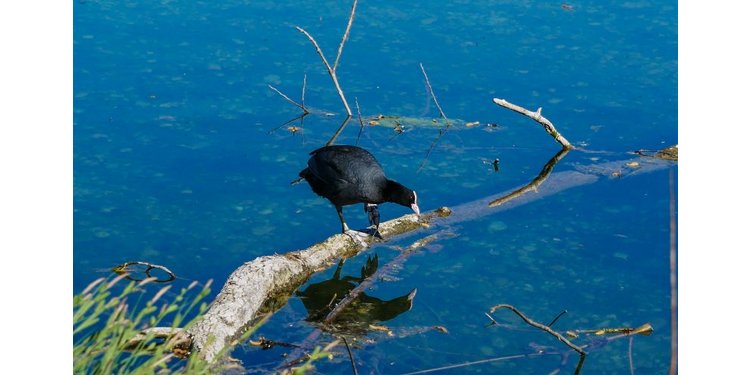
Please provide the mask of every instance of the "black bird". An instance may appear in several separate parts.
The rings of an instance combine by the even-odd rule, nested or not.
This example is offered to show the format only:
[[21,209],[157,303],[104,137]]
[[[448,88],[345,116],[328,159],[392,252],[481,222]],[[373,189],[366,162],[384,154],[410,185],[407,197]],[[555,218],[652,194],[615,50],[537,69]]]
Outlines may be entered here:
[[392,180],[387,179],[381,166],[375,158],[367,151],[359,147],[347,145],[334,145],[320,148],[311,152],[307,167],[300,172],[299,176],[307,181],[315,193],[330,200],[337,210],[342,226],[342,232],[352,236],[360,233],[355,231],[350,231],[345,221],[342,210],[343,206],[359,203],[363,203],[371,225],[375,228],[374,235],[379,236],[379,219],[378,204],[386,202],[393,202],[410,208],[419,216],[419,211],[416,192]]

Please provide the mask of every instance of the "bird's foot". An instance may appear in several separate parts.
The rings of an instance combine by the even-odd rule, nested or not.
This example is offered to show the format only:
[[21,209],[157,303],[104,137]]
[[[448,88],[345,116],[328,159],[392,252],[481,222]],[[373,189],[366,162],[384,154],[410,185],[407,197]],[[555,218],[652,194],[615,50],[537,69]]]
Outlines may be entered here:
[[377,227],[373,225],[373,226],[368,227],[368,231],[371,236],[379,240],[384,240],[384,239],[379,231],[378,227]]
[[343,233],[348,236],[358,245],[365,248],[369,246],[365,240],[370,236],[366,233],[362,232],[356,230],[348,229],[343,232]]

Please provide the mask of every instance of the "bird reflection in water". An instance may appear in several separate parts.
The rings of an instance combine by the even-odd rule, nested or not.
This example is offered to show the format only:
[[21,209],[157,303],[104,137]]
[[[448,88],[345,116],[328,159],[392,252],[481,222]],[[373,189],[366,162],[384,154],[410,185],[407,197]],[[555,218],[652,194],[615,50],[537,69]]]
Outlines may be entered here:
[[[327,325],[326,329],[353,334],[365,334],[374,324],[390,320],[411,309],[417,289],[412,289],[408,294],[389,300],[382,300],[376,297],[370,296],[363,292],[339,313],[331,325]],[[307,322],[322,323],[330,312],[355,288],[366,279],[374,274],[378,267],[378,256],[369,257],[362,269],[359,277],[351,276],[340,276],[344,261],[340,261],[332,278],[321,282],[309,285],[305,290],[296,292],[308,312]]]

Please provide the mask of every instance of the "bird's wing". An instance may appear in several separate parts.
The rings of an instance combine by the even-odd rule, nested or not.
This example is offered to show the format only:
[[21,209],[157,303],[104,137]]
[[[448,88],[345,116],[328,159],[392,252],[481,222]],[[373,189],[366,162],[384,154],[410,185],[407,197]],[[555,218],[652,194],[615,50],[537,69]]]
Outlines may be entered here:
[[348,185],[354,183],[346,178],[345,170],[344,172],[337,163],[329,161],[323,158],[317,158],[313,157],[308,162],[308,169],[316,178],[331,186]]

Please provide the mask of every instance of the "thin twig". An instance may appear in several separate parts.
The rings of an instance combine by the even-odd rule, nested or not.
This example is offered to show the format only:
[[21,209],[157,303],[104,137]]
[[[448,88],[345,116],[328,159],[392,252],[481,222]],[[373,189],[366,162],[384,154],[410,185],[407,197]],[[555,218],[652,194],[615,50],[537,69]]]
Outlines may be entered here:
[[343,340],[347,349],[352,368],[353,372],[354,375],[358,375],[357,369],[355,363],[352,352],[348,343],[345,337],[342,337]]
[[586,353],[582,348],[576,345],[571,342],[561,334],[553,330],[547,326],[534,321],[527,317],[521,312],[513,306],[508,304],[500,304],[491,308],[489,314],[493,313],[499,309],[508,309],[512,311],[528,324],[534,327],[544,331],[552,335],[572,349],[579,353],[580,357],[579,362],[576,368],[575,373],[576,375],[580,373]]
[[420,63],[420,67],[424,76],[426,85],[429,92],[433,100],[437,107],[440,114],[446,123],[446,127],[441,129],[440,130],[438,135],[432,143],[429,148],[425,156],[417,170],[417,174],[422,170],[426,163],[430,155],[434,148],[437,144],[440,139],[447,131],[450,128],[451,124],[449,120],[443,111],[439,103],[433,90],[427,74],[424,68],[422,63]]
[[489,314],[485,312],[484,314],[490,319],[493,325],[498,325],[499,327],[500,323],[499,323]]
[[634,368],[632,352],[633,348],[634,337],[630,335],[629,342],[628,355],[630,370],[631,375],[634,375]]
[[432,97],[434,102],[438,108],[439,112],[446,123],[447,127],[450,127],[451,125],[449,120],[443,111],[439,103],[433,90],[426,72],[424,68],[422,63],[420,63],[420,67],[423,73],[425,80],[427,86]]
[[352,26],[357,5],[357,0],[354,0],[352,6],[347,26],[344,33],[338,49],[337,55],[333,66],[333,70],[336,71],[339,61],[342,54],[344,45],[349,35],[350,30]]
[[301,104],[303,108],[303,110],[307,111],[305,107],[304,106],[305,95],[306,89],[306,72],[303,77],[303,83],[301,93]]
[[[281,96],[286,100],[292,104],[303,110],[305,114],[309,113],[309,111],[305,108],[303,104],[298,103],[290,98],[272,85],[268,84],[267,86]],[[303,91],[304,93],[304,88]]]
[[412,372],[406,373],[402,375],[411,375],[422,374],[446,370],[466,367],[474,365],[514,359],[523,358],[528,358],[541,356],[546,354],[540,354],[534,353],[532,354],[522,354],[505,356],[475,361],[468,362],[452,365],[434,368]]
[[538,108],[535,113],[517,105],[511,103],[503,99],[494,98],[493,102],[498,105],[522,114],[531,118],[543,126],[548,133],[559,143],[566,149],[573,149],[574,147],[557,131],[552,123],[541,114],[542,108]]
[[358,102],[357,97],[355,97],[355,105],[357,110],[357,114],[360,125],[360,128],[355,145],[358,145],[359,140],[364,128],[364,124],[362,118],[360,108]]
[[675,197],[674,188],[674,169],[670,169],[669,179],[670,195],[670,281],[671,303],[671,354],[669,375],[676,375],[677,367],[677,353],[678,349],[677,334],[677,283],[676,270],[677,266],[676,231]]
[[558,319],[568,312],[567,310],[564,310],[560,312],[548,325],[550,328],[556,323]]
[[297,120],[303,120],[305,116],[309,115],[309,113],[303,113],[283,123],[277,127],[271,130],[268,134],[272,134],[273,133],[284,126],[293,122]]
[[308,38],[315,48],[317,52],[325,66],[332,80],[342,102],[348,115],[348,116],[352,117],[352,112],[347,101],[345,96],[341,88],[337,78],[336,72],[331,66],[328,62],[322,50],[315,39],[305,30],[299,26],[295,26],[296,29],[302,33]]

